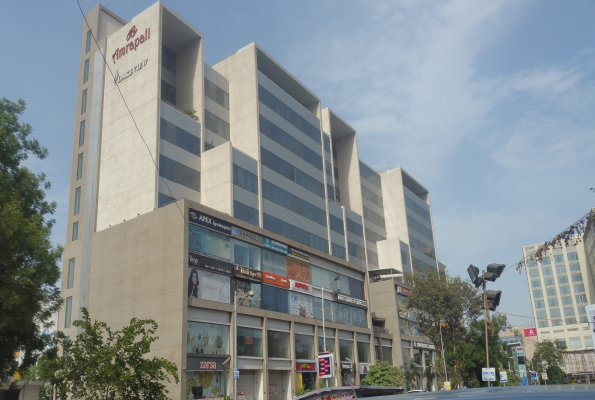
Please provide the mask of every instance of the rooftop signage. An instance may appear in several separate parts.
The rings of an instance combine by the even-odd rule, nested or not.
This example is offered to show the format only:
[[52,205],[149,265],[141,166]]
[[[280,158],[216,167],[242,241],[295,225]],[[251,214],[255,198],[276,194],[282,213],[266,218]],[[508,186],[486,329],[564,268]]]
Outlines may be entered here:
[[134,39],[137,32],[136,26],[133,26],[128,33],[125,40],[129,41],[125,46],[117,49],[112,56],[113,63],[115,64],[118,59],[126,54],[130,51],[136,50],[141,44],[150,39],[150,28],[145,29],[144,33]]
[[263,247],[283,254],[286,255],[288,254],[288,247],[287,245],[269,238],[265,237],[263,239]]
[[333,292],[333,296],[335,300],[336,301],[340,303],[357,306],[358,307],[367,309],[368,305],[366,300],[359,299],[342,294],[337,292]]
[[245,230],[234,226],[231,231],[231,236],[235,237],[242,240],[255,244],[259,246],[263,246],[263,237],[259,235]]
[[212,217],[193,209],[189,209],[189,218],[190,222],[196,223],[227,234],[231,234],[232,229],[231,225],[226,222]]

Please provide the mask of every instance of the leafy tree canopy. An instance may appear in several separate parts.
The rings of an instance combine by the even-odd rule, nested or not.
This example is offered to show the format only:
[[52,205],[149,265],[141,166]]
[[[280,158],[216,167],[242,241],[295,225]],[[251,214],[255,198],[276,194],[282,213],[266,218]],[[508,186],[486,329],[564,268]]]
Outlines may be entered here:
[[[29,124],[19,122],[19,117],[25,110],[25,103],[22,99],[15,103],[3,98],[0,102],[0,308],[0,382],[6,382],[17,370],[22,372],[35,363],[36,357],[43,349],[46,341],[42,334],[42,329],[51,326],[51,315],[61,307],[60,290],[55,286],[60,276],[59,262],[63,248],[53,246],[49,240],[54,220],[48,217],[55,212],[56,203],[46,201],[46,192],[51,187],[44,174],[36,174],[22,164],[32,155],[40,159],[46,158],[49,152],[35,139],[30,138],[32,130]],[[19,349],[25,353],[21,365],[17,365],[14,355]]]
[[367,374],[361,382],[361,385],[372,386],[392,386],[396,387],[405,385],[405,378],[402,371],[397,367],[391,365],[384,361],[377,361],[377,363],[370,366]]
[[91,322],[88,311],[82,307],[82,320],[73,321],[73,325],[83,330],[72,342],[61,334],[57,335],[56,344],[62,346],[64,356],[50,360],[52,375],[45,383],[45,393],[49,387],[56,387],[57,398],[116,399],[168,399],[164,381],[170,382],[170,376],[179,382],[178,373],[176,364],[165,359],[156,357],[149,359],[144,357],[150,350],[151,343],[159,339],[155,334],[158,325],[153,319],[141,320],[133,318],[128,325],[117,331],[112,331],[105,323],[96,321]]
[[542,372],[549,367],[555,366],[560,367],[563,361],[562,351],[566,348],[564,347],[558,347],[555,342],[547,340],[543,340],[538,343],[534,354],[532,362],[534,367],[538,372]]

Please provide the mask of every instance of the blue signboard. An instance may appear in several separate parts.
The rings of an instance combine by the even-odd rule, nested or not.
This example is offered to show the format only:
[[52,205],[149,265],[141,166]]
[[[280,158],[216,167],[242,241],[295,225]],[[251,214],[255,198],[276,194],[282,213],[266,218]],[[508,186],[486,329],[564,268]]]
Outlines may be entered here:
[[189,209],[189,221],[195,223],[203,225],[215,230],[226,233],[227,235],[231,234],[232,228],[230,224],[226,222],[213,217],[209,216],[198,211],[193,209]]
[[288,246],[284,244],[269,238],[265,237],[263,239],[263,246],[268,249],[287,255],[288,253]]
[[526,386],[528,384],[527,381],[527,377],[522,377],[521,380],[521,385]]

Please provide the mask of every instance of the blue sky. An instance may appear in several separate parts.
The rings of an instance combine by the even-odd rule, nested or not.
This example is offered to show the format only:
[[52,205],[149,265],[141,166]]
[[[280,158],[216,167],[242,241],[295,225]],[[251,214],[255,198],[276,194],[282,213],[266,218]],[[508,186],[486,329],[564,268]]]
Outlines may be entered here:
[[[595,194],[588,189],[595,186],[595,1],[513,1],[297,1],[293,2],[169,1],[165,2],[205,35],[205,61],[211,65],[252,41],[259,44],[323,100],[323,107],[330,107],[358,131],[361,158],[378,169],[401,166],[430,190],[438,256],[454,275],[465,276],[469,263],[482,267],[493,262],[511,264],[521,259],[521,246],[546,241],[595,206]],[[65,243],[67,200],[72,151],[76,86],[82,19],[75,1],[4,2],[0,9],[0,55],[0,96],[26,100],[29,106],[23,119],[33,126],[34,134],[51,151],[48,160],[28,162],[34,170],[46,172],[53,185],[49,195],[58,202],[53,241]],[[532,317],[526,277],[510,270],[490,288],[503,290],[501,311]],[[102,4],[128,21],[153,1],[108,0]],[[80,0],[85,13],[95,5],[94,1]],[[511,318],[512,323],[532,323],[526,318]]]

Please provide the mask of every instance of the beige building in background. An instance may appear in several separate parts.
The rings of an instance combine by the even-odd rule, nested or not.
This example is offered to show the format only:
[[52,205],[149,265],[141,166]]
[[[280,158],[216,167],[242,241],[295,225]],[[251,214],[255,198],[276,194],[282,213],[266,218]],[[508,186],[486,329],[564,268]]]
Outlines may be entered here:
[[[356,131],[329,108],[322,109],[320,99],[254,42],[210,67],[204,63],[204,36],[160,1],[127,22],[99,4],[87,13],[83,28],[77,99],[67,238],[61,287],[65,302],[57,326],[73,339],[78,331],[71,325],[85,306],[93,317],[117,330],[134,317],[157,320],[159,340],[152,345],[150,356],[164,357],[179,365],[180,385],[167,385],[173,399],[233,395],[233,367],[239,368],[238,397],[249,400],[281,400],[291,398],[298,387],[312,388],[318,382],[316,356],[325,346],[335,357],[335,377],[328,382],[335,386],[359,384],[369,365],[380,359],[398,365],[412,358],[422,365],[430,364],[435,352],[417,332],[414,321],[396,311],[405,295],[404,272],[434,269],[446,274],[446,266],[437,260],[428,190],[400,167],[380,173],[359,158]],[[234,294],[244,295],[252,289],[254,297],[239,304],[237,321],[233,320]]]

